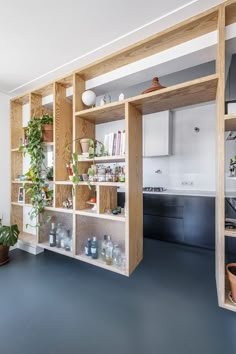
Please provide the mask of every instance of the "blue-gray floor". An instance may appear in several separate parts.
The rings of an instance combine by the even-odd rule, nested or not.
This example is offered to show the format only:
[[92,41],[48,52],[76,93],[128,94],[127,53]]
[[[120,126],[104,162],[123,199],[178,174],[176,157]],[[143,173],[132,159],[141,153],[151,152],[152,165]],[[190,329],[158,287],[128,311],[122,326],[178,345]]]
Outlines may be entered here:
[[36,257],[19,250],[11,251],[11,263],[0,268],[0,354],[138,354],[236,354],[236,314],[217,307],[214,273],[214,256],[212,252],[149,240],[145,240],[144,260],[135,272],[129,279],[48,251]]

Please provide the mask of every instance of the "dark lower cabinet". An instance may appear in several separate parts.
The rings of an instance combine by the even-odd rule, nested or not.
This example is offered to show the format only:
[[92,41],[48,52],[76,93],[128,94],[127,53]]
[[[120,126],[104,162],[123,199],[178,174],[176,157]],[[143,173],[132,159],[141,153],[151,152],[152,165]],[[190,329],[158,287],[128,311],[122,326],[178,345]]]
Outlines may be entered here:
[[160,240],[176,242],[184,243],[184,224],[183,219],[177,218],[160,216],[152,215],[144,215],[144,237],[155,238]]
[[[145,238],[151,238],[159,240],[167,241],[210,249],[215,249],[215,197],[186,196],[158,194],[143,194],[144,220],[143,233]],[[231,253],[236,254],[236,238],[225,237],[225,241],[226,253]],[[236,218],[236,214],[226,202],[226,217]],[[118,193],[118,201],[119,205],[124,206],[124,193]]]
[[176,242],[190,245],[204,247],[213,249],[215,244],[215,198],[207,197],[175,196],[166,195],[144,194],[143,198],[144,202],[144,237],[149,237],[161,240]]

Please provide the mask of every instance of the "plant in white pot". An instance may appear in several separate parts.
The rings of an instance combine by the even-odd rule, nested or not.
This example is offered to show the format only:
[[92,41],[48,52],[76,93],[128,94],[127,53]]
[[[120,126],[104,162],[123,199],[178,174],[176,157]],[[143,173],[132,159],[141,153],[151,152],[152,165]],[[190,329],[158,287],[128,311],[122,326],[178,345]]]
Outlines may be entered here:
[[6,225],[2,225],[0,219],[0,266],[8,262],[9,260],[9,250],[10,246],[14,246],[17,243],[19,234],[20,232],[18,228],[17,224],[12,225],[8,226]]

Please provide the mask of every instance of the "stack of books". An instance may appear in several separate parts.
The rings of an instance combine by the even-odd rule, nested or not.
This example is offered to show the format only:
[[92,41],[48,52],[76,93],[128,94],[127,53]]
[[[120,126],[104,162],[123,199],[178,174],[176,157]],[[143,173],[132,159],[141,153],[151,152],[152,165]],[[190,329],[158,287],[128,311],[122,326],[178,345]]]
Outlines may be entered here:
[[114,156],[125,155],[125,131],[119,131],[115,133],[110,133],[105,135],[104,140],[104,144],[105,150],[108,154],[110,156]]

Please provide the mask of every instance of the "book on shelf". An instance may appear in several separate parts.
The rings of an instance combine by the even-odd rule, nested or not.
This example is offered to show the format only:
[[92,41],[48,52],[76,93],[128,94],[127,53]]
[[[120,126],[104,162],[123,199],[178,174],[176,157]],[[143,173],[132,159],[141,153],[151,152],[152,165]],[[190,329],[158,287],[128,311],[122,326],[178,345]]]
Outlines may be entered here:
[[105,150],[108,154],[108,156],[116,156],[125,155],[125,130],[121,131],[119,131],[115,133],[114,132],[107,134],[105,134],[104,139],[104,146]]

